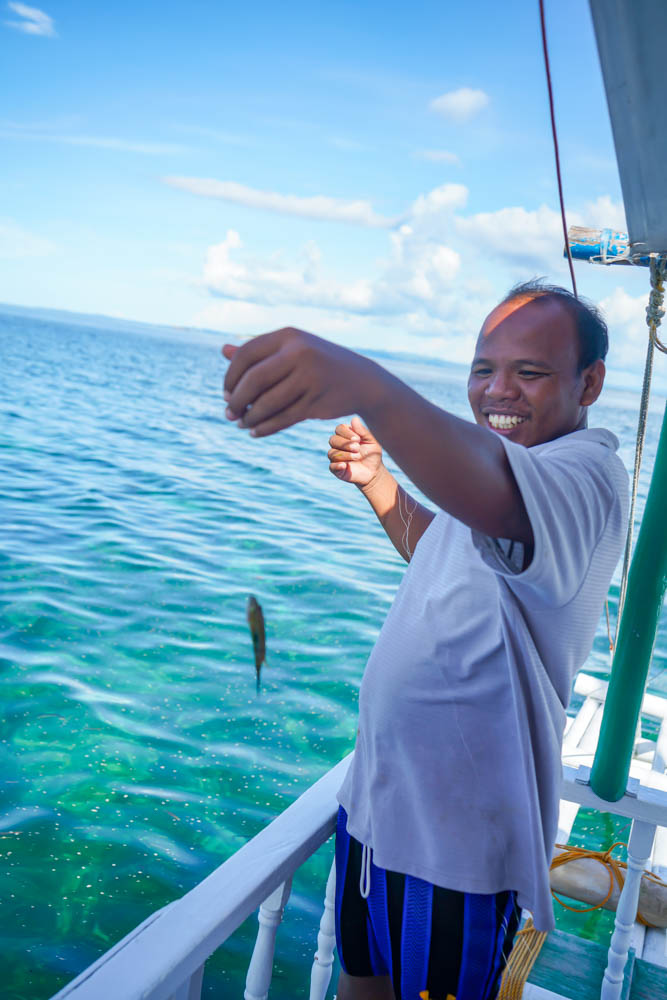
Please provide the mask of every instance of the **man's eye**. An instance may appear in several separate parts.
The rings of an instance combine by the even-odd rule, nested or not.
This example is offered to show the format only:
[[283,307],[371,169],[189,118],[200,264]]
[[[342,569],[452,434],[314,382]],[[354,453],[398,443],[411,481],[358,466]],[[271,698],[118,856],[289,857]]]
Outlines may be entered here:
[[475,376],[486,376],[490,374],[490,368],[474,368],[471,373]]
[[523,377],[526,378],[534,378],[539,377],[545,374],[545,373],[539,371],[531,370],[522,370],[518,373]]

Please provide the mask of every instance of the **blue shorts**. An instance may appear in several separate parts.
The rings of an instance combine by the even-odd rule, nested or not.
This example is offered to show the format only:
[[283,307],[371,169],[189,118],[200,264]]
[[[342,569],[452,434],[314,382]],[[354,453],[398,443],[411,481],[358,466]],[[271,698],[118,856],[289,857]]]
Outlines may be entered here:
[[343,969],[351,976],[389,975],[392,979],[396,1000],[419,1000],[420,993],[428,991],[429,1000],[492,1000],[495,996],[521,918],[514,891],[506,891],[493,895],[463,893],[433,885],[415,877],[385,870],[371,863],[364,876],[366,883],[370,874],[370,889],[367,899],[361,895],[362,859],[371,859],[360,843],[346,832],[347,813],[340,807],[336,835],[336,935],[339,958]]

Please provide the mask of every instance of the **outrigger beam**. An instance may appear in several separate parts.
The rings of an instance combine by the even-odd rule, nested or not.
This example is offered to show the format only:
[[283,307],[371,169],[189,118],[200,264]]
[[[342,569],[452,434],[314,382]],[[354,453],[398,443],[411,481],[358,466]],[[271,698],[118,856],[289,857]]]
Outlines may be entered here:
[[[574,260],[581,260],[593,263],[607,265],[650,266],[650,257],[639,252],[632,253],[628,234],[608,228],[602,230],[576,226],[570,226],[568,230],[568,242],[571,255]],[[563,257],[567,257],[567,247],[564,247]]]

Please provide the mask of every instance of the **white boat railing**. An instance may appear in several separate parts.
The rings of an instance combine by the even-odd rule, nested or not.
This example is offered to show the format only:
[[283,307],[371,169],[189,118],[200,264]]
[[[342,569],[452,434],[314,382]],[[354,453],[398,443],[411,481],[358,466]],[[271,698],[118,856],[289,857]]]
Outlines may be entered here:
[[[245,1000],[266,1000],[270,986],[276,935],[289,894],[293,875],[334,832],[338,804],[335,797],[351,759],[351,754],[322,777],[278,817],[190,892],[152,915],[59,992],[52,1000],[200,1000],[205,961],[259,906],[257,939],[246,978]],[[656,827],[667,827],[667,776],[662,773],[667,739],[667,724],[664,719],[652,768],[644,766],[639,777],[631,779],[627,794],[613,804],[598,798],[588,783],[589,763],[563,767],[561,815],[569,814],[567,836],[577,808],[574,804],[627,817],[633,821],[628,858],[628,876],[618,904],[616,922],[602,994],[605,1000],[620,996],[623,983],[623,970],[630,945],[641,871],[648,862]],[[335,873],[332,867],[327,884],[324,908],[311,975],[309,1000],[325,1000],[333,966]],[[583,679],[580,683],[591,688],[580,718],[589,715],[593,679]],[[579,723],[575,718],[564,748],[572,747]],[[527,990],[527,996],[543,995],[537,987]],[[665,701],[660,699],[662,712],[666,714]]]

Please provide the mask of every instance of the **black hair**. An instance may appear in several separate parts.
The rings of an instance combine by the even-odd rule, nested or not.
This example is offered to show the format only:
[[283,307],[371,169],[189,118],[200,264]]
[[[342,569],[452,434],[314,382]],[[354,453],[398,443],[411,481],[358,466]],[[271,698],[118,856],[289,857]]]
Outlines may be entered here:
[[507,302],[524,297],[534,300],[542,299],[559,302],[573,319],[579,340],[579,372],[599,359],[604,360],[608,351],[608,332],[607,325],[599,309],[592,302],[577,297],[564,287],[548,284],[541,277],[514,285],[502,301]]

